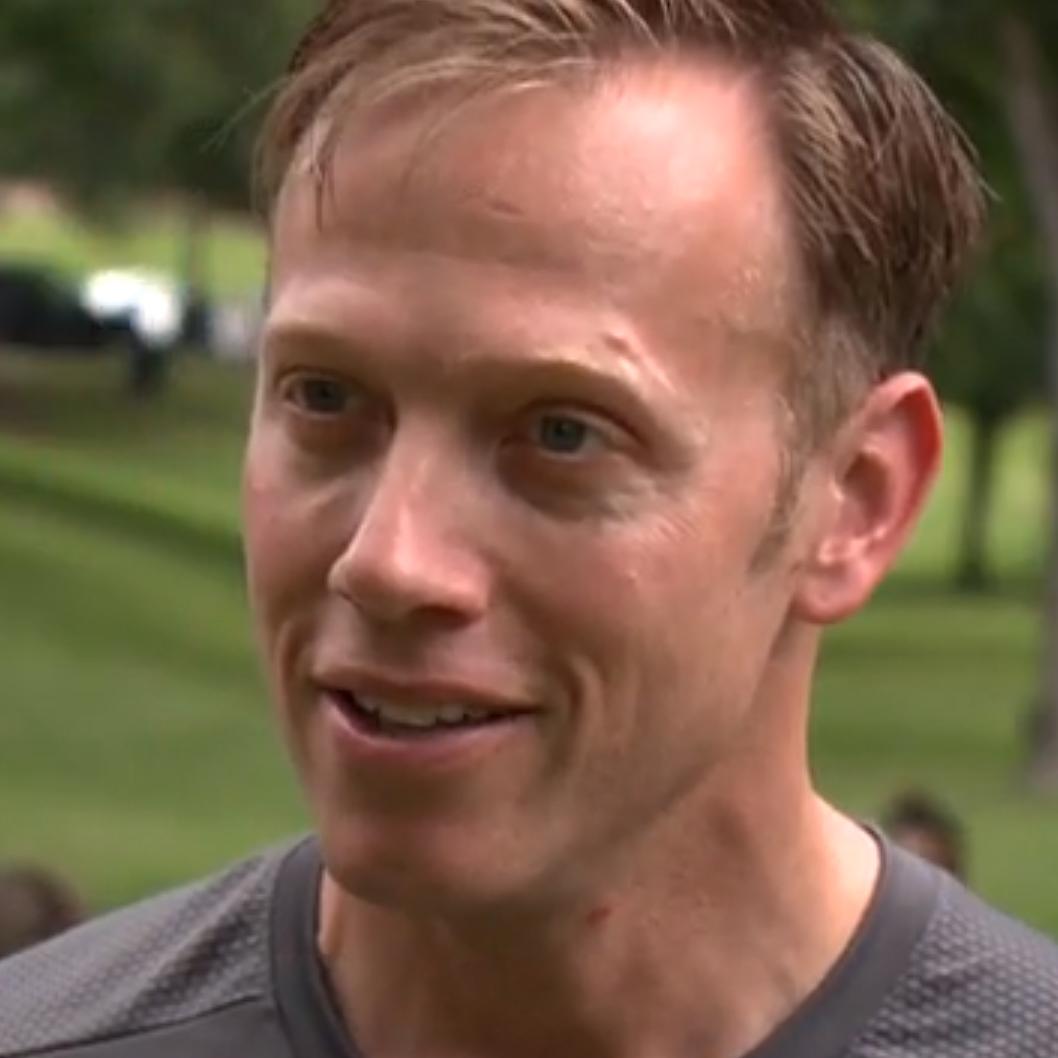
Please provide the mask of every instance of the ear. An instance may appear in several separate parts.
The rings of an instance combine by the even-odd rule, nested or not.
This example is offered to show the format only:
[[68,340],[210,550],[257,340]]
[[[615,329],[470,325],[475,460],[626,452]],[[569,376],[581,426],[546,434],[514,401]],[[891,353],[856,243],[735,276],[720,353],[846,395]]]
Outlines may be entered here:
[[915,526],[928,497],[940,465],[943,443],[942,415],[932,386],[922,375],[905,372],[877,386],[835,440],[827,465],[815,540],[799,573],[793,601],[795,615],[809,624],[827,625],[842,621],[863,607],[898,557]]

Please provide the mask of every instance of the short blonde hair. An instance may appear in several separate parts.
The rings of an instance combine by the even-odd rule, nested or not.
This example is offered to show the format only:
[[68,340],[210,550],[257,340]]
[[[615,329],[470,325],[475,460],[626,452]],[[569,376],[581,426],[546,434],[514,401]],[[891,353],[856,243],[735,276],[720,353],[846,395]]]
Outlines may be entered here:
[[[973,152],[958,127],[920,77],[887,46],[841,27],[824,0],[332,0],[301,40],[262,135],[259,173],[267,204],[273,204],[294,160],[325,113],[340,116],[415,90],[449,89],[475,95],[547,82],[648,50],[732,61],[759,76],[782,169],[805,293],[806,346],[792,361],[786,396],[803,448],[830,433],[866,385],[899,370],[920,366],[933,327],[960,278],[984,224],[986,197]],[[323,136],[312,146],[314,167],[324,180],[330,164],[334,138]]]

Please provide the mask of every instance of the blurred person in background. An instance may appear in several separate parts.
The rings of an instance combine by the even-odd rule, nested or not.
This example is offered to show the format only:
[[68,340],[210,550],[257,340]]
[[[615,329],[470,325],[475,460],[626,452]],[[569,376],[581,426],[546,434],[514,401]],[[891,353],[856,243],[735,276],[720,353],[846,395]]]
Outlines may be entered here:
[[950,808],[939,799],[922,791],[906,791],[893,798],[882,815],[881,824],[887,835],[900,846],[943,869],[962,881],[967,879],[967,857],[965,832],[962,822]]
[[55,872],[38,865],[16,864],[0,867],[0,959],[16,954],[63,933],[82,923],[87,918],[85,907],[72,884]]

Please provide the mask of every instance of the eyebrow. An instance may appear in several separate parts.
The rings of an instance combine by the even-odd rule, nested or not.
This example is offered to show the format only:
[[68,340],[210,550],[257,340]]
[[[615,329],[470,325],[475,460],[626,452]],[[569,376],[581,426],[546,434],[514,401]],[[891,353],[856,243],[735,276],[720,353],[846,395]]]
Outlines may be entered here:
[[[637,417],[656,420],[659,413],[651,398],[676,398],[683,387],[656,364],[637,335],[610,328],[586,337],[585,342],[568,341],[524,347],[518,356],[509,356],[507,350],[468,347],[446,359],[442,371],[450,378],[465,377],[485,386],[492,384],[499,388],[529,385],[545,391],[551,386],[569,393],[556,393],[556,398],[582,399],[589,403],[595,397]],[[334,327],[291,316],[277,316],[267,323],[261,341],[262,357],[277,358],[286,355],[286,350],[298,350],[337,367],[353,358],[357,367],[377,376],[385,356],[370,341],[362,342]]]

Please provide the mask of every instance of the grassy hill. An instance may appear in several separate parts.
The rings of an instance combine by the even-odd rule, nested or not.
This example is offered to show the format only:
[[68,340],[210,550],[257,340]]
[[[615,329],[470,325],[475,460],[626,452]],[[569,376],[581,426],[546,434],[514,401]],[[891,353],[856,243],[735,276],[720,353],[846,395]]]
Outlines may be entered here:
[[[179,275],[182,267],[183,232],[178,215],[164,211],[153,210],[147,224],[142,217],[133,216],[120,228],[96,228],[61,213],[50,211],[38,212],[12,212],[0,216],[0,259],[42,260],[75,279],[95,270],[111,267],[143,267]],[[208,290],[217,297],[254,296],[263,279],[264,247],[260,234],[250,222],[220,217],[214,221],[204,240],[203,266]]]

